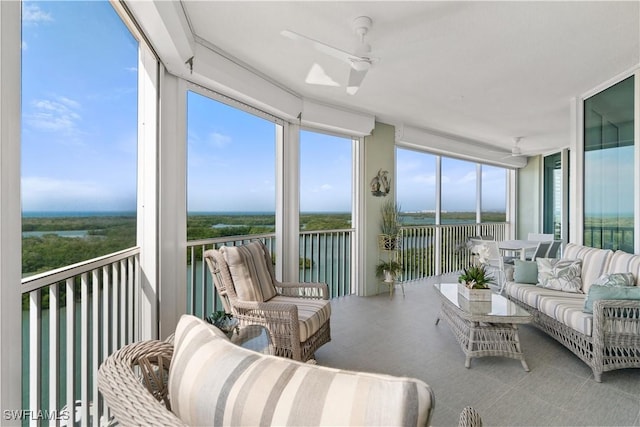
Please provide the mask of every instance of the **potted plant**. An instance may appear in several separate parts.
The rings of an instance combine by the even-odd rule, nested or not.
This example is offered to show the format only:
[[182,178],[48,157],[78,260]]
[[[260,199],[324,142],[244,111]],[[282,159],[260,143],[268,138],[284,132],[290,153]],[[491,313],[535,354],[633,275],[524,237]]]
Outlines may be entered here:
[[482,264],[472,265],[464,269],[458,278],[459,283],[458,288],[458,292],[463,295],[466,299],[470,300],[491,301],[491,293],[488,284],[493,281],[493,277],[486,271],[486,267]]
[[399,275],[401,274],[403,269],[401,264],[394,260],[389,260],[387,261],[381,261],[376,267],[376,276],[384,281],[384,282],[389,283],[394,282]]
[[214,312],[204,320],[215,326],[226,334],[230,337],[233,333],[238,327],[238,319],[234,318],[232,314],[227,313],[224,311],[220,310]]
[[400,207],[394,200],[386,200],[383,204],[381,210],[381,218],[380,227],[381,233],[379,236],[379,248],[386,250],[395,250],[397,246],[398,236],[400,229]]

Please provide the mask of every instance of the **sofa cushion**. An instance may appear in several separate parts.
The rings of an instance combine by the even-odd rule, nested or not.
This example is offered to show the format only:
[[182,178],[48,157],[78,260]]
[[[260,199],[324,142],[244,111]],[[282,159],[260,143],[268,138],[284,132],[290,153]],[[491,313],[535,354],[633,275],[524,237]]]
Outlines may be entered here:
[[513,281],[520,283],[536,284],[538,281],[538,271],[537,262],[533,261],[525,261],[518,259],[514,259],[514,266]]
[[635,278],[633,273],[605,273],[596,281],[591,285],[608,286],[635,286]]
[[300,332],[300,341],[303,342],[315,334],[324,323],[330,318],[331,312],[331,306],[329,300],[292,297],[283,296],[279,295],[271,299],[269,302],[274,303],[293,304],[297,306],[298,310],[298,320]]
[[589,313],[593,313],[593,302],[597,300],[640,300],[640,287],[634,286],[610,286],[592,285],[589,291],[583,307],[584,312]]
[[581,294],[568,293],[550,289],[547,289],[533,285],[514,282],[506,283],[505,290],[506,294],[513,299],[515,299],[524,303],[537,310],[539,300],[541,296],[551,296],[556,298],[563,297],[571,298]]
[[536,258],[538,269],[538,281],[537,285],[545,288],[559,290],[564,292],[581,293],[582,283],[581,273],[582,269],[582,260],[578,259],[572,260],[566,259],[544,258]]
[[588,336],[592,335],[593,316],[583,311],[585,296],[584,294],[574,294],[557,292],[562,295],[539,296],[538,300],[538,310],[546,315],[583,334]]
[[583,284],[582,291],[587,294],[589,288],[604,272],[608,271],[609,261],[613,255],[613,251],[609,250],[594,248],[570,243],[563,249],[563,259],[580,259],[583,261],[581,275]]
[[244,301],[263,302],[273,298],[277,294],[267,262],[272,262],[268,260],[262,242],[256,241],[245,245],[239,246],[225,246],[219,249],[228,265],[238,299]]
[[640,255],[631,254],[618,250],[612,256],[606,271],[608,273],[625,273],[629,272],[634,274],[636,287],[640,285]]
[[236,346],[225,338],[219,336],[202,320],[185,314],[180,320],[175,333],[175,347],[169,375],[169,395],[173,412],[187,425],[416,425],[428,425],[434,402],[433,391],[421,380],[340,370],[302,363],[274,356],[264,355]]

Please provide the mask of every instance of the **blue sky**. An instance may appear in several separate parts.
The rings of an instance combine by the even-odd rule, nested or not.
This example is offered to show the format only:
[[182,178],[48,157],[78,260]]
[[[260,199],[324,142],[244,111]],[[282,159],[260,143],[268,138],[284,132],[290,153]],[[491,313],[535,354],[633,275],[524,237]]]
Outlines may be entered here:
[[[403,211],[435,210],[436,178],[436,156],[431,154],[418,152],[406,149],[397,149],[397,197]],[[448,211],[475,211],[476,195],[476,163],[449,158],[442,158],[442,209]],[[482,205],[484,210],[504,211],[506,202],[506,176],[505,169],[491,166],[483,165],[482,175],[483,197]]]
[[23,4],[22,166],[22,205],[24,211],[135,210],[136,185],[137,91],[137,43],[127,30],[108,2],[27,2]]
[[[131,35],[108,2],[45,2],[27,1],[23,5],[23,49],[22,202],[24,211],[133,211],[136,205],[137,95],[137,42]],[[271,122],[191,92],[188,99],[188,211],[273,211],[275,207],[275,124]],[[351,210],[351,144],[349,139],[310,132],[301,132],[300,206],[303,212],[347,212]],[[434,209],[434,156],[406,150],[398,150],[398,198],[404,210]],[[443,210],[475,210],[475,164],[446,158],[443,162]],[[504,169],[485,168],[484,209],[504,209]]]

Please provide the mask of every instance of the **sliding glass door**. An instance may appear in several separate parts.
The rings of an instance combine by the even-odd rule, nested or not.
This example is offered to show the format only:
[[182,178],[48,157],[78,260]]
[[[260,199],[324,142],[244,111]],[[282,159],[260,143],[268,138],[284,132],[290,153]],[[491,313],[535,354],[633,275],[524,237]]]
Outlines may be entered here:
[[634,80],[632,76],[584,101],[584,244],[591,246],[610,249],[619,249],[632,253],[634,249],[634,222],[633,211],[634,189]]

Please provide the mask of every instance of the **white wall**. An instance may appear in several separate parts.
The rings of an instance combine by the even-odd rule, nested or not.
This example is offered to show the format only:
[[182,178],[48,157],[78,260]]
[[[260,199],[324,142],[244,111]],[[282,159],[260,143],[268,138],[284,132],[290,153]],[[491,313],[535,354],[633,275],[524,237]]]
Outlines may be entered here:
[[[395,199],[396,195],[395,186],[395,127],[377,122],[371,135],[364,138],[364,178],[361,184],[361,190],[364,201],[364,211],[363,232],[364,247],[363,251],[364,261],[364,272],[359,294],[366,296],[374,295],[389,289],[379,287],[379,281],[375,275],[375,267],[380,259],[377,244],[377,238],[380,233],[380,210],[384,202],[390,198]],[[392,181],[390,193],[385,197],[376,197],[372,195],[368,184],[380,169],[388,171]]]
[[[18,410],[22,408],[21,399],[21,353],[20,326],[22,321],[21,312],[21,249],[20,153],[21,149],[20,127],[21,101],[20,91],[21,71],[21,44],[21,3],[16,1],[0,1],[0,256],[0,410]],[[2,425],[20,425],[19,420],[6,420],[3,416]]]
[[538,233],[542,232],[542,218],[541,214],[542,206],[542,197],[541,193],[542,189],[541,165],[542,159],[541,155],[534,157],[530,157],[526,166],[518,170],[517,190],[518,194],[517,205],[517,221],[516,238],[525,239],[529,232],[533,232]]

